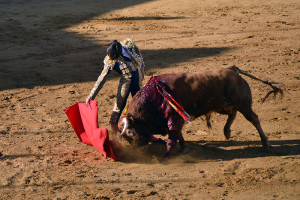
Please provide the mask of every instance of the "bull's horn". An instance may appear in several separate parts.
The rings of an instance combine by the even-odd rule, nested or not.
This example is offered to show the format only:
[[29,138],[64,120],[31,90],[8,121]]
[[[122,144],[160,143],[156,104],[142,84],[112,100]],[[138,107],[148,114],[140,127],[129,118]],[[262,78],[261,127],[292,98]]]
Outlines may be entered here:
[[126,117],[124,117],[122,121],[123,121],[124,125],[123,129],[120,135],[122,136],[125,132],[128,127],[128,121]]

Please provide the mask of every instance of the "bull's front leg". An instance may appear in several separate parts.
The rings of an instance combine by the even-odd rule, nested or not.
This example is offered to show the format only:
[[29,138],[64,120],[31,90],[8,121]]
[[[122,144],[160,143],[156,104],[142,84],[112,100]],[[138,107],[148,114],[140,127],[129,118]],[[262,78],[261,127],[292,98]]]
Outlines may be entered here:
[[181,131],[178,135],[178,138],[181,149],[181,153],[186,153],[188,150],[186,142],[183,137]]
[[167,159],[171,157],[171,154],[177,143],[177,140],[179,140],[179,142],[181,149],[181,153],[183,153],[187,152],[187,147],[186,142],[183,137],[181,133],[181,131],[169,131],[169,136],[167,144],[167,151],[165,155],[165,159],[166,157]]
[[176,145],[177,141],[177,135],[178,134],[174,133],[174,131],[170,131],[169,133],[169,137],[167,143],[167,151],[164,157],[165,159],[169,159],[171,156],[171,154],[173,150]]
[[168,120],[168,132],[169,136],[167,144],[167,151],[165,155],[165,159],[166,157],[167,159],[171,157],[171,153],[176,145],[178,139],[180,144],[181,150],[181,152],[185,152],[186,150],[186,143],[182,136],[181,132],[184,122],[184,121],[177,113],[172,115],[171,115]]

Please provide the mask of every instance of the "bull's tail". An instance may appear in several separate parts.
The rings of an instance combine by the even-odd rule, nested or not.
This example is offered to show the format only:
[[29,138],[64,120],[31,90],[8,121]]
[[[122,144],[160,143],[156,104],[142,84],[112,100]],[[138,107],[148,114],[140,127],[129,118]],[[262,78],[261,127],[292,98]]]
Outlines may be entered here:
[[238,73],[240,73],[253,79],[261,82],[270,86],[273,90],[269,91],[266,95],[262,100],[262,102],[266,102],[264,101],[272,94],[274,94],[274,98],[277,94],[280,94],[282,98],[283,94],[282,84],[277,82],[269,81],[265,81],[258,78],[245,71],[242,70],[235,66],[233,66],[232,69]]

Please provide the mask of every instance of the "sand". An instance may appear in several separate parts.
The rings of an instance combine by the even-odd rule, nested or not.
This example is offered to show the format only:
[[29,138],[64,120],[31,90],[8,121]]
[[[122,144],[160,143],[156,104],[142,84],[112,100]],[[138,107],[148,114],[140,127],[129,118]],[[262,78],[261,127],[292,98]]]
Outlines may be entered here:
[[[300,4],[298,0],[243,1],[225,0],[220,1],[214,0],[191,1],[169,0],[154,1],[138,0],[123,1],[119,0],[105,1],[77,0],[59,1],[25,1],[13,0],[0,2],[0,40],[1,44],[0,63],[0,199],[185,199],[247,199],[300,199],[300,122],[300,52]],[[161,161],[167,147],[160,144],[150,144],[147,151],[141,151],[124,142],[122,151],[117,153],[123,157],[121,163],[106,158],[93,147],[80,143],[62,109],[86,98],[103,68],[103,60],[107,46],[113,39],[122,40],[128,37],[132,38],[141,49],[146,66],[145,83],[153,75],[176,72],[191,72],[224,67],[235,65],[262,79],[281,82],[285,89],[283,98],[270,98],[262,104],[262,98],[270,91],[270,87],[245,77],[251,88],[253,97],[253,108],[259,117],[263,128],[273,147],[268,153],[262,149],[258,131],[239,113],[232,126],[232,138],[227,141],[222,133],[227,117],[215,113],[212,117],[212,129],[207,128],[203,119],[199,118],[184,126],[183,135],[189,147],[189,152],[182,155],[176,147],[172,160],[167,163]],[[111,73],[106,83],[96,98],[99,104],[99,127],[109,128],[109,120],[116,94],[119,77],[116,73]]]

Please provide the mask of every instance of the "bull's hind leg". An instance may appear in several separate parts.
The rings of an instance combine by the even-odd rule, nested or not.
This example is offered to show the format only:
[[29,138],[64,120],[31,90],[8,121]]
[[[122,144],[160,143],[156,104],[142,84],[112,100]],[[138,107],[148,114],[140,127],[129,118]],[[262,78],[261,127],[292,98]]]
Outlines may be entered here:
[[230,128],[233,122],[236,117],[237,110],[236,112],[236,110],[232,110],[232,111],[229,115],[228,113],[228,118],[226,123],[224,127],[224,134],[227,140],[228,139],[229,139],[231,135],[231,130]]
[[242,110],[238,110],[244,115],[245,118],[253,124],[259,133],[263,147],[268,148],[271,146],[268,140],[268,138],[264,133],[261,127],[260,122],[257,115],[254,113],[251,107],[248,107],[248,109],[244,108]]

